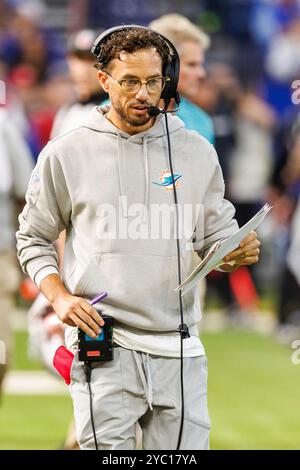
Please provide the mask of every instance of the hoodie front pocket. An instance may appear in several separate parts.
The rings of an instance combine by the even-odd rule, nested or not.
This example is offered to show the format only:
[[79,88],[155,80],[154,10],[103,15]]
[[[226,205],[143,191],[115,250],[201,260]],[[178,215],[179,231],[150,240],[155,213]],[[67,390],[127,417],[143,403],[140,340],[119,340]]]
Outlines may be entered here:
[[[99,268],[99,255],[92,255],[87,265],[83,269],[81,266],[81,274],[79,278],[74,287],[74,291],[75,295],[83,296],[91,291],[92,286],[98,286],[100,281],[99,276],[100,273]],[[101,287],[99,286],[96,290],[95,295],[101,292]],[[80,270],[80,266],[78,269]],[[92,288],[95,289],[95,287]]]
[[171,275],[171,257],[148,254],[135,254],[106,253],[93,256],[84,271],[76,288],[76,292],[84,297],[91,298],[102,291],[107,291],[108,295],[103,304],[105,313],[110,314],[120,321],[138,327],[155,331],[169,331],[177,328],[178,318],[174,316],[168,307],[167,301]]

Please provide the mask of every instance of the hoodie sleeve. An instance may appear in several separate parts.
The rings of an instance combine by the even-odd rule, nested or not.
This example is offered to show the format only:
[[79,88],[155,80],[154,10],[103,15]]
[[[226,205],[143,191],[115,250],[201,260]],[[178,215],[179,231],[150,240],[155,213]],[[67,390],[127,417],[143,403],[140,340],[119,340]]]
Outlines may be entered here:
[[224,199],[225,186],[222,171],[219,162],[217,154],[213,146],[211,146],[211,152],[209,156],[214,162],[214,170],[208,186],[203,205],[198,218],[194,235],[193,246],[199,257],[203,258],[209,249],[215,242],[226,239],[239,229],[237,222],[234,218],[235,212],[235,208],[228,200]]
[[55,249],[53,243],[58,237],[60,232],[65,229],[69,224],[71,211],[71,202],[62,168],[59,160],[53,151],[54,147],[53,143],[47,145],[40,155],[37,164],[32,173],[28,188],[26,194],[26,204],[22,212],[19,216],[19,229],[16,234],[17,242],[17,252],[19,261],[24,272],[28,274],[35,283],[39,284],[43,277],[51,273],[58,273],[57,254]]

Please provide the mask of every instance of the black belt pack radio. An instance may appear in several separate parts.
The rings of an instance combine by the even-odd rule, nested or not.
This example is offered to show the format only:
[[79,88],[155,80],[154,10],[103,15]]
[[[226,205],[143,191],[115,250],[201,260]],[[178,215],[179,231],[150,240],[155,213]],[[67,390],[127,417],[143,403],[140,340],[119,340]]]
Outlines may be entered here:
[[93,338],[88,335],[82,330],[78,327],[78,357],[79,361],[90,362],[104,362],[113,360],[113,318],[107,315],[101,315],[105,323],[100,334],[95,338]]

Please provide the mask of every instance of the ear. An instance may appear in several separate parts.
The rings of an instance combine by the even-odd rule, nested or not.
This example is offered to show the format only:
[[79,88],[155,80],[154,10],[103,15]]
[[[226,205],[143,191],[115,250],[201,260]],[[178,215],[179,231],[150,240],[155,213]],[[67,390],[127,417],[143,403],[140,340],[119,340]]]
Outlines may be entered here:
[[99,72],[98,70],[98,79],[101,86],[106,93],[110,92],[109,91],[108,75],[104,72],[100,70]]

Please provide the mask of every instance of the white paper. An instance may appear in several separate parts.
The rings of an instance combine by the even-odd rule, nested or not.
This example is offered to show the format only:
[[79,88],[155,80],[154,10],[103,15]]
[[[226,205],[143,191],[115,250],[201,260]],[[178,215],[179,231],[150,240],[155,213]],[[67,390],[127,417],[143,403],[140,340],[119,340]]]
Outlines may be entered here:
[[265,204],[257,213],[255,216],[250,219],[247,223],[231,236],[223,241],[216,242],[210,249],[208,253],[192,272],[175,290],[176,291],[181,290],[183,295],[196,285],[197,283],[207,275],[216,267],[224,263],[223,258],[235,249],[237,249],[240,243],[250,232],[258,227],[272,208],[269,204]]

